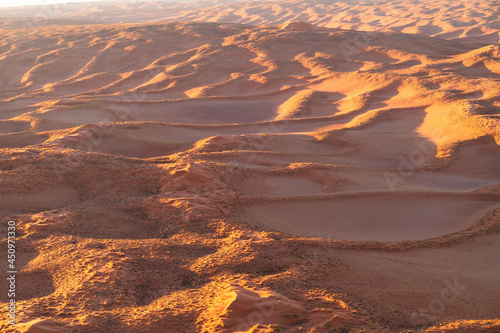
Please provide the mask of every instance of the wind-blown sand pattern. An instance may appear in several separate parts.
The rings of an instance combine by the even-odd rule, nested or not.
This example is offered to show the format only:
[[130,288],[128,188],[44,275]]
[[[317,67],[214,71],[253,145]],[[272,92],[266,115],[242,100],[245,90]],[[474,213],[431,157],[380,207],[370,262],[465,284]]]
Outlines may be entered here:
[[45,24],[92,23],[129,23],[155,21],[194,21],[236,23],[258,25],[285,24],[297,21],[309,22],[317,26],[353,30],[398,32],[431,36],[443,39],[460,39],[464,41],[487,43],[499,43],[500,15],[498,3],[493,0],[478,1],[454,0],[405,0],[401,1],[391,0],[364,0],[359,1],[349,0],[285,0],[281,1],[199,0],[201,1],[155,2],[96,2],[49,5],[42,9],[36,6],[24,7],[22,16],[17,9],[0,9],[2,16],[9,19],[3,22],[4,26],[22,26],[28,28]]
[[[59,5],[57,15],[26,28],[37,8],[26,7],[22,18],[14,9],[3,9],[0,45],[0,221],[4,231],[10,219],[17,223],[18,325],[13,329],[2,316],[1,332],[500,332],[499,306],[500,200],[500,60],[498,6],[495,2],[435,1],[306,2],[302,1],[256,2],[92,4]],[[2,313],[7,313],[7,286],[1,283],[0,297]],[[7,241],[3,237],[0,252],[7,258]]]

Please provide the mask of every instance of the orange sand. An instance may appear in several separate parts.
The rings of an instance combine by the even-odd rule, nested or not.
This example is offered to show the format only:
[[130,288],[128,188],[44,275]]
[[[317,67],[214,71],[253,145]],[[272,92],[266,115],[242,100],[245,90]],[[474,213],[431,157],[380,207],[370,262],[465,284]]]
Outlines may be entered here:
[[[6,231],[9,219],[17,222],[18,326],[12,329],[2,315],[0,325],[3,332],[498,332],[500,225],[500,61],[498,5],[493,1],[289,1],[267,2],[81,3],[49,7],[46,18],[32,19],[41,8],[0,9],[0,225]],[[1,313],[7,313],[6,283],[0,286]],[[7,256],[6,238],[0,246],[1,259]],[[0,260],[0,270],[6,271],[6,260]]]

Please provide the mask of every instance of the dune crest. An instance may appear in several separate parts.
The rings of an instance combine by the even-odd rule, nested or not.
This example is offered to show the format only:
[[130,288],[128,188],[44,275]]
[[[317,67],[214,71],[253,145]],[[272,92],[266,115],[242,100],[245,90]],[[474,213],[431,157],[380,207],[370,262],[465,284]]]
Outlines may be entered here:
[[36,18],[28,22],[17,14],[17,7],[0,9],[2,16],[7,18],[1,25],[8,28],[23,26],[28,28],[51,24],[62,25],[74,22],[78,24],[112,23],[129,23],[163,21],[187,21],[233,23],[257,25],[279,25],[293,29],[310,29],[314,26],[339,29],[370,31],[382,31],[423,35],[446,39],[459,39],[465,41],[493,44],[498,43],[500,30],[498,10],[493,1],[470,2],[465,0],[451,1],[424,0],[416,2],[408,1],[398,4],[390,0],[386,0],[374,2],[369,0],[358,1],[350,0],[327,1],[301,0],[269,1],[246,1],[197,0],[193,1],[144,3],[140,2],[131,2],[126,4],[103,2],[58,4],[42,7],[43,16],[39,14],[41,7],[33,6],[23,8],[25,18]]
[[[498,12],[494,2],[440,1],[296,1],[209,1],[195,2],[102,2],[59,5],[48,19],[29,19],[40,7],[25,7],[21,18],[17,9],[1,8],[0,39],[0,224],[16,221],[19,271],[18,328],[0,321],[1,332],[326,332],[493,332],[498,331],[500,199],[500,58]],[[0,309],[8,312],[7,291],[2,283]]]

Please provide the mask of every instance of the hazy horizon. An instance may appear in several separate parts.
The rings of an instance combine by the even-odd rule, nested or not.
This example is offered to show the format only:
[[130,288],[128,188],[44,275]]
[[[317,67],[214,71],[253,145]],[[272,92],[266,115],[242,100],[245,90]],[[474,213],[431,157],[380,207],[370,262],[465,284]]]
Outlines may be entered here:
[[151,1],[129,0],[93,0],[91,1],[77,0],[21,0],[16,2],[5,0],[0,0],[0,8],[15,7],[27,6],[46,5],[62,4],[70,3],[93,2],[135,2],[186,2],[192,0],[161,0]]
[[[64,4],[68,3],[85,2],[101,2],[106,0],[94,0],[90,1],[78,0],[65,0],[61,1],[55,0],[20,0],[15,2],[6,0],[0,0],[0,7],[4,8],[7,7],[16,7],[38,5],[45,5]],[[120,0],[118,0],[114,2],[118,2]]]

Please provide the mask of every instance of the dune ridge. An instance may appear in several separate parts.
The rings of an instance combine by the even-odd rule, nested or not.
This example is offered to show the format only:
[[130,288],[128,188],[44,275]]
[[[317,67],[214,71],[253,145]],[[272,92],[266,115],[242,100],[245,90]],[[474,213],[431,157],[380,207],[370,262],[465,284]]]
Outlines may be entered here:
[[[368,31],[384,31],[431,36],[444,39],[457,39],[488,44],[498,43],[500,30],[498,9],[494,1],[469,2],[464,0],[456,1],[443,1],[433,0],[396,2],[392,0],[377,1],[375,6],[373,1],[328,1],[314,0],[300,1],[296,0],[276,1],[242,1],[204,0],[202,1],[158,2],[133,2],[123,3],[110,1],[81,3],[74,3],[23,7],[24,14],[20,17],[17,7],[0,9],[0,14],[7,19],[3,23],[3,27],[36,27],[48,24],[65,25],[73,23],[79,24],[110,23],[127,23],[161,21],[188,21],[234,23],[257,25],[280,25],[294,29],[298,27],[296,21],[306,22],[321,27]],[[31,18],[27,23],[26,18]]]
[[[325,332],[498,332],[498,263],[500,222],[500,51],[494,2],[455,2],[443,11],[439,1],[360,3],[286,0],[279,2],[220,2],[67,4],[59,8],[57,22],[50,19],[26,30],[12,9],[3,9],[0,51],[0,222],[17,221],[19,256],[19,327],[11,328],[2,317],[0,328],[6,332]],[[6,290],[0,290],[1,311],[7,311]],[[452,290],[455,298],[441,297]],[[6,254],[5,237],[0,251]]]

